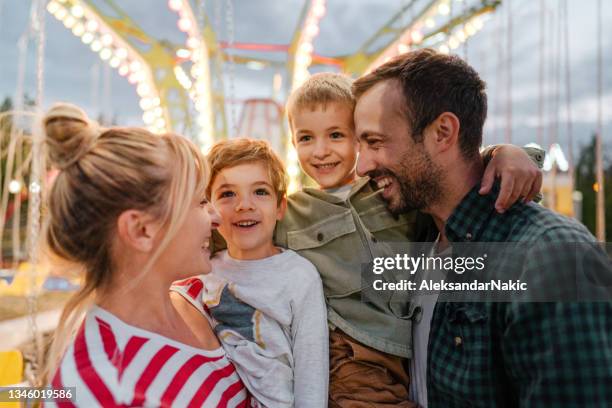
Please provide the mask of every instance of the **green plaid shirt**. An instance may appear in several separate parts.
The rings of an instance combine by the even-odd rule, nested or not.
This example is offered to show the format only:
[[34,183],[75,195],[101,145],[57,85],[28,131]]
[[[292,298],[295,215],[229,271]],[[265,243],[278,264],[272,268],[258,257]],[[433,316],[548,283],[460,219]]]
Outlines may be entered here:
[[[507,303],[465,303],[437,302],[432,319],[428,351],[428,402],[430,407],[612,407],[612,304],[607,302]],[[552,212],[534,203],[518,203],[502,215],[494,211],[495,195],[480,196],[477,185],[462,201],[448,220],[445,231],[450,242],[521,242],[534,243],[534,247],[543,242],[594,242],[594,237],[578,222]],[[524,254],[530,270],[545,270],[563,262],[572,262],[572,253],[561,255],[544,252]]]

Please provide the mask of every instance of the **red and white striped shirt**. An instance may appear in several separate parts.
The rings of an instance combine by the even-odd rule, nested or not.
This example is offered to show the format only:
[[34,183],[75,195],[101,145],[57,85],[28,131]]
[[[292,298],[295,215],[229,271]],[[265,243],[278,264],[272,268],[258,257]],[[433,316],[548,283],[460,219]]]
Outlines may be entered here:
[[222,348],[210,351],[196,348],[151,332],[129,325],[110,313],[96,306],[89,312],[74,341],[69,347],[51,384],[56,389],[67,387],[76,387],[76,396],[72,403],[59,401],[45,403],[46,407],[144,406],[167,407],[249,407],[249,397],[232,364],[228,361]]

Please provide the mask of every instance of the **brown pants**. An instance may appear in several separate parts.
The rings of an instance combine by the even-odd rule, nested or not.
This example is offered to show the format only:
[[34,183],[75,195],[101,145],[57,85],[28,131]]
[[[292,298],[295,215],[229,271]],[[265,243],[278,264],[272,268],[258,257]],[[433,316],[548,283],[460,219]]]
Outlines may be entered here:
[[329,408],[378,408],[389,407],[412,408],[418,405],[408,400],[409,392],[409,377],[404,366],[405,359],[381,352],[366,346],[356,341],[338,329],[330,331],[330,373]]

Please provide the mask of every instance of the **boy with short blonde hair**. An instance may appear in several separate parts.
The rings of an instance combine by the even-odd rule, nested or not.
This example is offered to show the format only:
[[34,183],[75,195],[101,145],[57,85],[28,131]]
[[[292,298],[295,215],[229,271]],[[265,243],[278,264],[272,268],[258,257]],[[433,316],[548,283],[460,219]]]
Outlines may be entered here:
[[[358,143],[354,133],[353,110],[356,103],[351,90],[352,80],[342,74],[320,73],[312,76],[290,95],[287,104],[287,112],[293,140],[301,166],[305,173],[317,182],[319,188],[305,188],[289,197],[286,215],[277,226],[274,242],[293,250],[311,261],[320,273],[327,302],[330,333],[330,407],[354,407],[375,405],[379,407],[412,407],[416,405],[409,400],[408,359],[412,358],[412,324],[417,308],[411,303],[394,302],[390,292],[381,292],[379,296],[363,302],[361,296],[362,288],[361,269],[375,258],[393,255],[384,243],[396,241],[406,242],[430,240],[434,227],[429,218],[415,211],[395,217],[387,210],[379,189],[366,178],[358,178],[355,169],[357,159]],[[513,157],[510,164],[531,165],[530,161],[524,157]],[[491,148],[484,157],[494,155]]]
[[307,260],[291,250],[275,247],[273,240],[275,225],[285,212],[287,179],[283,164],[267,142],[260,140],[236,139],[217,142],[207,157],[211,175],[206,194],[222,216],[218,230],[227,244],[227,250],[216,253],[212,260],[212,273],[186,281],[180,290],[191,295],[195,307],[205,310],[217,335],[247,388],[257,402],[256,407],[323,407],[327,404],[329,367],[328,352],[328,333],[325,302],[320,279],[315,267]]

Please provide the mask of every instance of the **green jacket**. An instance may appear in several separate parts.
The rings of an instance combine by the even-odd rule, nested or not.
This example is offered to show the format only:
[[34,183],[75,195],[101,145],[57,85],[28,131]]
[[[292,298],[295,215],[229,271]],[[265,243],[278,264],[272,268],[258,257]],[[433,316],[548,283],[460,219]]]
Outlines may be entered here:
[[403,241],[408,245],[410,241],[417,241],[417,211],[410,212],[396,219],[387,211],[384,201],[372,188],[367,177],[356,182],[345,201],[327,192],[311,188],[292,194],[288,199],[288,208],[283,220],[277,223],[274,241],[279,245],[294,250],[314,264],[320,272],[328,308],[328,319],[331,324],[363,344],[384,352],[403,357],[411,358],[411,318],[414,311],[411,304],[404,302],[392,302],[392,291],[388,295],[378,296],[370,302],[362,302],[362,286],[361,271],[376,257],[395,255],[384,243],[392,241]]

